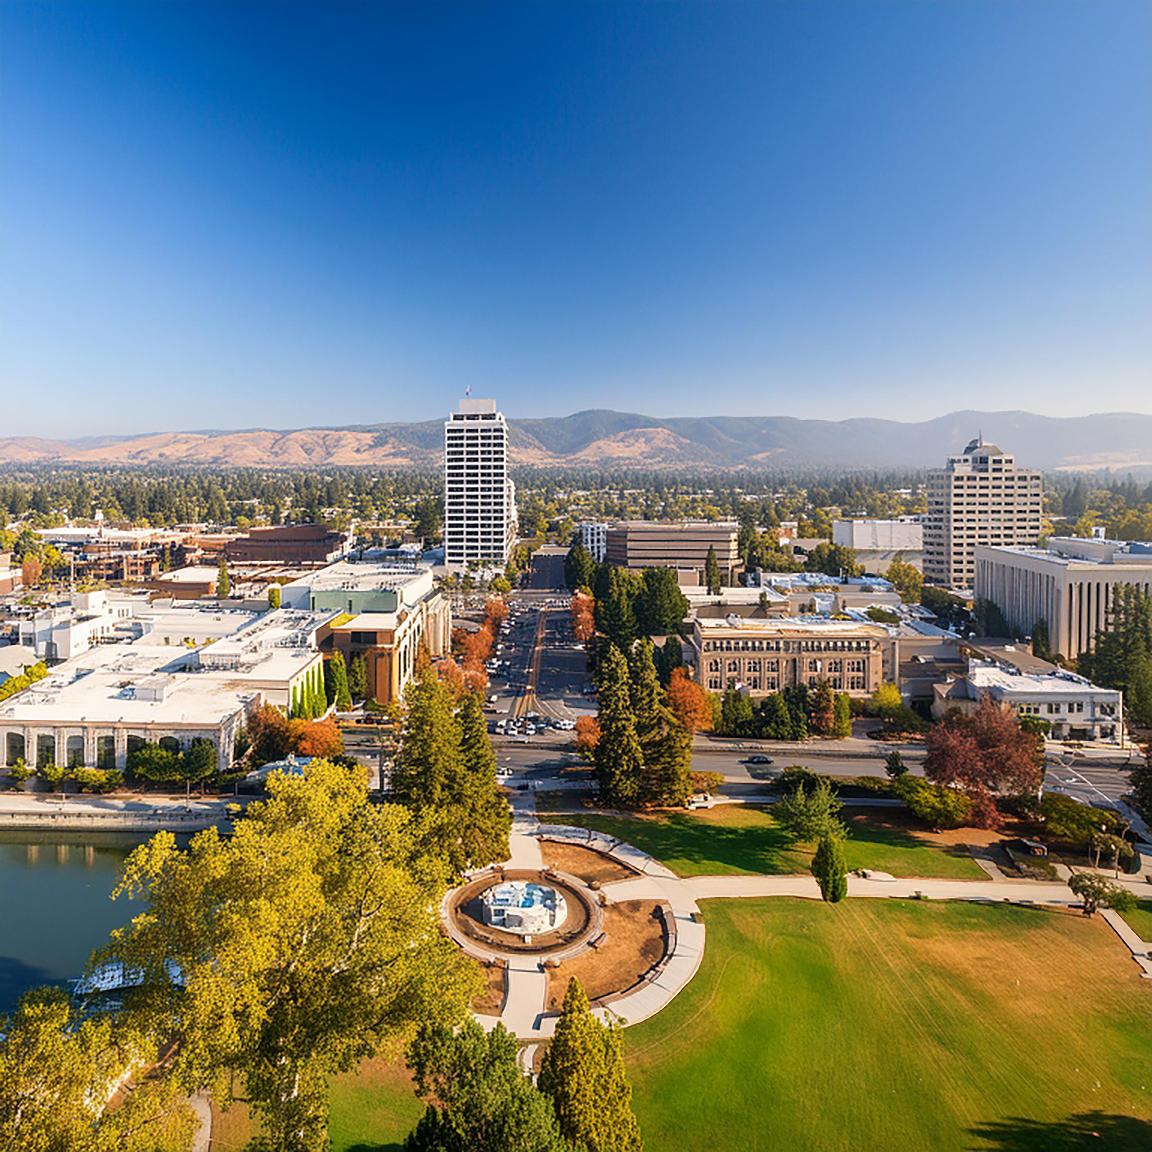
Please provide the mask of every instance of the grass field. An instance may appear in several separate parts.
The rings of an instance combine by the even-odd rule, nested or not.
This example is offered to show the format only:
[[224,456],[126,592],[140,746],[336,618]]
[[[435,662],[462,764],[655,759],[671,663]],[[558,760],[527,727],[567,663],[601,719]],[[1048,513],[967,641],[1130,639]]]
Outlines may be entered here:
[[1147,1038],[1152,1034],[1152,993],[1103,922],[1010,906],[852,900],[838,907],[802,901],[712,901],[704,906],[709,939],[701,972],[661,1015],[624,1033],[635,1102],[649,1152],[858,1152],[948,1152],[979,1148],[1021,1152],[1152,1148],[1152,1076]]
[[[648,852],[682,876],[751,873],[783,874],[808,872],[813,850],[795,845],[766,809],[726,804],[710,810],[634,817],[603,816],[589,813],[563,817],[563,822],[604,832]],[[893,823],[884,809],[865,812],[849,816],[850,836],[844,845],[848,869],[871,868],[899,876],[983,880],[985,875],[964,849],[939,846],[928,837]]]
[[401,1064],[376,1060],[364,1062],[357,1074],[338,1077],[332,1086],[330,1132],[333,1152],[398,1152],[406,1135],[413,1129],[424,1110],[424,1105],[415,1095],[407,1072]]
[[1136,910],[1130,912],[1122,913],[1123,918],[1135,932],[1137,932],[1143,941],[1152,941],[1152,900],[1139,900]]

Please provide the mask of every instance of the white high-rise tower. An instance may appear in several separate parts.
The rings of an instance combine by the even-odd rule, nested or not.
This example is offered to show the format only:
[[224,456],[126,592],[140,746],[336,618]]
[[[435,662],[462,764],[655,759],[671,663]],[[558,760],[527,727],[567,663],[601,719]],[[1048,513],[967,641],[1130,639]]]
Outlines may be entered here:
[[516,537],[516,515],[514,486],[508,475],[508,429],[504,415],[497,410],[495,399],[466,399],[445,423],[445,486],[444,523],[445,563],[451,567],[462,567],[473,561],[504,565],[507,561]]

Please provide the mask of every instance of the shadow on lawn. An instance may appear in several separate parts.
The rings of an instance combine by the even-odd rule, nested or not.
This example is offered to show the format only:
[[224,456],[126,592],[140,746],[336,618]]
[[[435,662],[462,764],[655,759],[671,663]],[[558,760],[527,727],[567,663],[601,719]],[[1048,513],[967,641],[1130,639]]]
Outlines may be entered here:
[[965,844],[940,844],[926,838],[915,830],[884,819],[873,812],[849,814],[847,820],[851,839],[862,844],[875,844],[890,848],[909,849],[922,849],[929,848],[943,855],[969,859],[971,855]]
[[1132,1117],[1093,1111],[1070,1116],[1063,1120],[1051,1122],[1013,1117],[976,1126],[968,1131],[985,1142],[977,1147],[994,1149],[1000,1152],[1079,1152],[1090,1149],[1120,1152],[1152,1152],[1152,1123]]
[[402,1152],[404,1146],[399,1143],[375,1144],[359,1143],[348,1148],[345,1152]]

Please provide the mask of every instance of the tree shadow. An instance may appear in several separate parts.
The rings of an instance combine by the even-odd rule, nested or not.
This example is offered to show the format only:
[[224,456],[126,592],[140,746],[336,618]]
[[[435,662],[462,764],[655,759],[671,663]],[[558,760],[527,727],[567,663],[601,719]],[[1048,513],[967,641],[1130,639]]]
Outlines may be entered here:
[[345,1152],[403,1152],[403,1145],[399,1143],[376,1144],[358,1143],[347,1148]]
[[972,1148],[994,1149],[1000,1152],[1081,1152],[1085,1150],[1109,1150],[1113,1152],[1152,1152],[1152,1121],[1094,1110],[1089,1112],[1075,1114],[1059,1121],[1043,1121],[1018,1117],[1011,1117],[974,1126],[969,1132],[984,1142]]

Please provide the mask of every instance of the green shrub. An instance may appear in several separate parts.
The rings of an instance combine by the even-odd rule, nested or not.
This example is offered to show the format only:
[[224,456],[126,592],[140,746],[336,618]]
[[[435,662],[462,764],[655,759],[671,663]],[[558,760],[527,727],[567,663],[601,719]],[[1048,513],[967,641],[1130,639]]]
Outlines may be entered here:
[[921,778],[908,775],[894,780],[891,785],[892,792],[901,799],[911,813],[934,829],[952,829],[966,826],[972,818],[973,806],[971,799],[959,790],[931,783]]
[[115,769],[105,769],[85,767],[77,767],[70,772],[70,776],[81,792],[96,793],[104,793],[112,791],[123,783],[123,774]]

